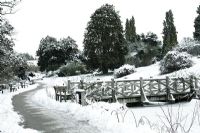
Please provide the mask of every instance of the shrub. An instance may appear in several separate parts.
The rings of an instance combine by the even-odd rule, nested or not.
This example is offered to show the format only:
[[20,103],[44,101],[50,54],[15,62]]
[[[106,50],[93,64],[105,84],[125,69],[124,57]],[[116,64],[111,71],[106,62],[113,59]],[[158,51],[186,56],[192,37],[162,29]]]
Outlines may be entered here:
[[60,68],[58,72],[58,75],[59,77],[70,76],[81,74],[83,74],[87,72],[86,69],[85,65],[81,64],[83,63],[75,62],[71,62],[66,65],[61,67]]
[[200,46],[199,42],[195,41],[191,39],[190,40],[188,39],[189,40],[184,40],[178,45],[180,46],[176,48],[177,51],[182,52],[188,52],[186,53],[190,54],[194,56],[196,56],[200,55]]
[[185,52],[181,52],[181,53],[177,51],[171,51],[169,52],[165,55],[163,59],[160,63],[160,68],[161,74],[171,73],[172,72],[182,69],[191,67],[192,65],[191,55],[190,55]]
[[135,72],[135,66],[127,64],[124,65],[119,68],[114,70],[114,76],[115,78],[119,78],[130,74]]

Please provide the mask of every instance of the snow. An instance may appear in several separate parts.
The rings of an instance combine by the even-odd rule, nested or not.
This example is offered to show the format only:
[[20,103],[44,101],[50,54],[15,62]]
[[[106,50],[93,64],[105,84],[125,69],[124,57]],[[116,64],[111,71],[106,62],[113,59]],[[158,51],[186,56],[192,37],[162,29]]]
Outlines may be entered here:
[[120,78],[117,80],[128,79],[139,79],[140,77],[147,78],[165,78],[166,76],[173,77],[181,77],[186,78],[192,75],[198,77],[200,76],[200,59],[198,57],[194,57],[192,58],[193,64],[193,66],[189,68],[182,69],[168,74],[161,75],[160,72],[160,62],[156,62],[155,64],[149,66],[136,68],[136,72],[127,76]]
[[[44,106],[49,109],[52,110],[56,110],[72,114],[77,120],[81,120],[88,121],[90,122],[88,123],[96,127],[103,133],[122,133],[126,132],[127,133],[131,133],[134,131],[138,133],[144,133],[148,131],[150,133],[154,133],[154,131],[150,131],[152,130],[146,125],[136,128],[133,123],[129,122],[134,120],[128,120],[129,118],[122,120],[123,118],[120,117],[121,113],[125,113],[127,109],[126,107],[118,103],[111,103],[113,104],[103,102],[95,103],[92,104],[87,106],[82,106],[78,104],[70,102],[65,103],[65,102],[62,103],[58,102],[51,98],[47,96],[46,90],[44,90],[44,89],[39,91],[33,96],[33,100],[42,106]],[[119,115],[119,119],[118,121],[117,115]]]
[[12,100],[11,100],[13,96],[25,91],[31,90],[37,87],[38,84],[33,84],[35,85],[31,85],[27,88],[21,88],[14,92],[9,92],[8,90],[4,91],[4,94],[0,94],[0,132],[3,133],[33,133],[37,133],[37,131],[30,129],[25,129],[18,124],[22,120],[21,116],[18,115],[17,112],[14,112],[12,102]]
[[[124,105],[119,103],[113,103],[97,102],[86,106],[82,106],[78,104],[69,101],[65,103],[66,102],[59,102],[55,101],[55,97],[48,92],[48,89],[44,89],[37,92],[32,98],[36,103],[49,109],[50,110],[54,110],[61,111],[67,114],[71,114],[78,120],[88,121],[92,125],[96,127],[103,133],[132,133],[133,131],[139,133],[155,133],[164,130],[164,125],[166,124],[169,129],[169,124],[166,119],[164,112],[168,115],[168,111],[172,110],[171,114],[173,119],[173,124],[180,122],[185,129],[189,129],[190,124],[192,121],[192,113],[194,109],[199,110],[200,106],[200,102],[197,100],[192,100],[191,102],[179,104],[147,107],[142,107],[128,108]],[[191,133],[195,133],[199,132],[200,127],[200,123],[198,121],[200,114],[198,111],[196,114],[195,121],[191,129]],[[180,133],[183,131],[179,128]],[[164,124],[162,122],[162,121],[166,123]]]
[[[81,80],[88,82],[96,81],[97,79],[105,81],[113,79],[113,75],[107,76],[96,77],[95,75],[82,75],[80,76],[76,76],[61,78],[56,77],[52,78],[48,78],[44,79],[44,83],[48,84],[47,89],[39,92],[34,96],[38,103],[50,109],[55,109],[63,111],[70,113],[74,115],[76,119],[81,120],[87,120],[92,125],[98,128],[101,132],[106,133],[127,133],[131,132],[144,133],[148,132],[151,133],[161,132],[161,131],[170,129],[170,123],[166,121],[166,117],[173,116],[171,118],[173,124],[179,123],[179,128],[177,128],[178,132],[183,132],[183,129],[180,128],[180,125],[184,127],[184,131],[190,129],[190,124],[193,123],[190,132],[192,133],[196,133],[200,130],[200,125],[199,120],[200,116],[199,112],[195,112],[195,116],[193,119],[193,114],[194,110],[199,110],[200,106],[200,102],[197,100],[192,100],[191,102],[171,105],[165,105],[162,103],[158,103],[160,106],[130,108],[128,108],[124,105],[119,103],[106,103],[102,102],[96,103],[92,103],[86,106],[82,106],[75,103],[70,102],[64,103],[56,102],[52,86],[56,85],[60,85],[67,84],[67,80],[77,81],[78,82]],[[129,75],[115,80],[135,79],[139,79],[140,77],[147,78],[163,78],[167,76],[172,77],[187,77],[191,75],[198,76],[200,75],[200,59],[194,56],[192,59],[194,63],[192,67],[180,70],[179,71],[164,75],[160,75],[159,62],[149,66],[137,68],[135,73]],[[194,122],[192,121],[194,118]]]
[[[86,106],[82,106],[76,103],[69,101],[61,103],[55,100],[53,86],[58,85],[67,85],[68,80],[80,82],[78,81],[83,80],[87,82],[91,82],[99,80],[107,81],[112,79],[114,75],[104,76],[98,76],[91,74],[86,74],[88,75],[83,75],[67,77],[53,77],[45,78],[41,82],[47,86],[33,95],[32,101],[48,109],[57,111],[61,111],[64,113],[73,115],[77,120],[81,120],[88,121],[90,125],[97,127],[102,133],[132,133],[133,131],[139,133],[154,133],[161,132],[165,133],[167,129],[170,130],[170,123],[175,126],[178,125],[177,133],[184,133],[180,126],[184,127],[186,130],[190,128],[190,124],[192,123],[190,133],[198,133],[200,129],[200,112],[198,111],[200,108],[200,100],[192,100],[191,102],[176,104],[169,105],[165,105],[161,103],[157,104],[161,106],[136,107],[132,108],[128,108],[124,105],[119,103],[108,103],[102,102],[92,103]],[[25,89],[20,89],[16,92],[11,93],[6,91],[4,94],[0,94],[0,131],[4,133],[16,133],[18,132],[23,133],[27,132],[31,133],[38,132],[31,129],[23,129],[18,123],[23,120],[17,113],[13,111],[12,101],[11,100],[13,96],[24,91],[36,88],[37,84],[32,85]],[[192,67],[184,69],[165,75],[160,75],[159,66],[159,62],[149,66],[145,67],[136,68],[136,72],[130,75],[115,80],[135,79],[139,79],[140,77],[147,78],[163,78],[166,76],[174,77],[178,76],[183,77],[188,77],[189,75],[200,76],[200,59],[196,57],[192,57],[194,64]],[[171,118],[169,123],[166,118]]]

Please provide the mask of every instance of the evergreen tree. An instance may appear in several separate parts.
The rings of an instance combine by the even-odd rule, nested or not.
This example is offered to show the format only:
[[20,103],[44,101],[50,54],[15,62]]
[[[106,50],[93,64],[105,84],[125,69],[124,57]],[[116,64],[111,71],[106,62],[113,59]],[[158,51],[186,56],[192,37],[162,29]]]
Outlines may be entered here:
[[177,45],[178,41],[177,43],[177,33],[176,28],[174,24],[174,20],[172,11],[170,9],[167,13],[166,11],[166,16],[164,21],[163,24],[164,28],[163,29],[163,40],[162,55],[163,57],[168,51],[172,50],[173,47]]
[[126,41],[130,41],[130,29],[129,31],[130,27],[130,24],[129,19],[126,19],[125,28],[125,37]]
[[126,19],[125,29],[125,33],[126,41],[131,42],[132,43],[137,41],[137,37],[135,24],[135,20],[133,16],[132,17],[130,20]]
[[145,66],[149,65],[153,63],[157,60],[159,60],[160,56],[161,46],[160,48],[161,44],[161,43],[158,39],[157,35],[155,33],[149,32],[145,35],[146,34],[142,34],[141,37],[140,46],[138,47],[136,56],[139,57],[139,66]]
[[118,14],[115,10],[113,5],[109,5],[107,4],[102,6],[98,9],[92,14],[91,19],[88,23],[85,34],[84,35],[84,50],[85,62],[88,68],[93,69],[91,70],[98,69],[104,73],[108,73],[108,69],[112,69],[117,68],[123,64],[124,64],[125,60],[125,56],[127,53],[127,48],[123,34],[123,28],[121,24],[120,16]]
[[40,42],[39,48],[37,52],[37,56],[39,56],[38,62],[38,66],[40,66],[40,70],[42,71],[47,70],[47,71],[51,70],[55,70],[57,69],[62,65],[66,64],[66,62],[74,60],[74,57],[75,59],[78,52],[78,47],[76,43],[73,39],[69,37],[62,39],[59,41],[57,41],[57,39],[53,37],[47,36],[47,37],[42,39]]
[[198,41],[200,41],[200,4],[198,8],[197,7],[197,12],[198,16],[196,18],[194,22],[194,26],[195,30],[193,34],[194,39]]

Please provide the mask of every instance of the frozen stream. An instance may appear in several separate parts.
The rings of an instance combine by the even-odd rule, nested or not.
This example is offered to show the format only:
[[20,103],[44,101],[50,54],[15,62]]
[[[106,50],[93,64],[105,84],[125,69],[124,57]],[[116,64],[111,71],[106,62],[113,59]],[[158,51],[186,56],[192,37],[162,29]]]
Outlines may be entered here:
[[32,101],[31,102],[32,97],[38,90],[43,89],[43,85],[41,83],[36,89],[29,91],[21,93],[13,97],[12,102],[13,100],[14,110],[17,112],[21,115],[24,121],[19,124],[25,128],[29,128],[44,132],[51,133],[99,133],[100,131],[94,127],[90,126],[87,121],[79,121],[75,119],[72,115],[66,112],[62,112],[57,110],[50,110],[44,107],[39,105]]

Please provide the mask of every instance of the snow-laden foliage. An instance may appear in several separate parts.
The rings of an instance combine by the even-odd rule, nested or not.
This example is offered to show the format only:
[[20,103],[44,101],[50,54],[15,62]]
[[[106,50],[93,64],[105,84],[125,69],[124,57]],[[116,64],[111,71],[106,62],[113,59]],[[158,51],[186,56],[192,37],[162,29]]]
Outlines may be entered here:
[[176,49],[177,51],[182,52],[188,52],[186,53],[190,54],[194,56],[196,56],[200,55],[200,43],[199,42],[194,40],[190,38],[184,38]]
[[15,76],[23,77],[25,72],[24,72],[26,68],[26,62],[22,59],[21,58],[18,54],[14,53],[13,49],[14,43],[12,36],[14,31],[14,29],[5,18],[2,17],[4,16],[0,16],[0,82],[4,82],[2,83],[8,82]]
[[86,67],[85,65],[79,62],[71,62],[59,68],[58,73],[58,75],[59,77],[70,76],[81,74],[83,74],[87,72]]
[[158,39],[157,35],[151,32],[146,33],[148,34],[141,34],[140,37],[140,41],[134,42],[136,43],[128,43],[128,48],[129,52],[127,56],[126,54],[126,64],[132,64],[136,66],[136,67],[145,66],[149,65],[154,63],[155,61],[160,59],[161,51],[161,43]]
[[114,6],[106,4],[102,6],[98,9],[92,14],[91,19],[88,23],[85,34],[84,35],[84,50],[85,62],[88,68],[92,70],[98,69],[104,73],[108,73],[109,68],[110,69],[112,70],[119,67],[124,64],[125,60],[125,56],[127,53],[127,47],[123,34],[123,28],[121,24],[120,16],[119,16],[118,12],[115,11]]
[[124,65],[119,68],[114,70],[114,76],[115,78],[119,78],[133,73],[135,72],[135,66],[133,65],[126,64]]
[[78,47],[75,41],[70,37],[64,38],[59,41],[57,41],[57,39],[53,37],[47,36],[47,37],[42,39],[40,43],[39,50],[38,48],[37,54],[39,57],[38,62],[38,66],[40,66],[40,70],[42,71],[46,70],[49,71],[58,69],[60,66],[66,64],[68,61],[77,60],[79,51],[78,52]]
[[169,52],[165,55],[163,59],[160,63],[160,68],[161,74],[164,74],[173,72],[181,69],[188,68],[192,66],[192,59],[190,54],[189,56],[189,54],[185,52],[171,51]]
[[200,5],[199,5],[196,12],[197,12],[197,16],[194,21],[194,27],[195,31],[193,32],[193,36],[195,40],[200,41]]
[[164,28],[163,26],[163,33],[162,31],[163,37],[163,43],[162,52],[162,56],[165,56],[167,52],[172,50],[175,46],[177,46],[178,43],[177,38],[177,33],[176,28],[174,24],[174,19],[173,15],[172,10],[170,10],[166,12],[165,20],[164,20],[163,24]]

